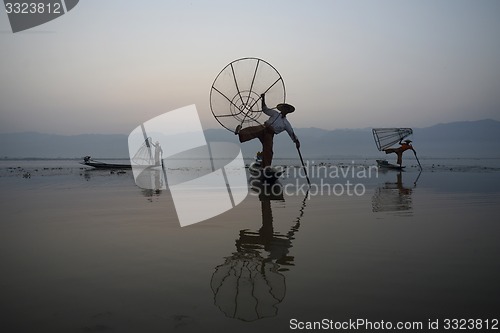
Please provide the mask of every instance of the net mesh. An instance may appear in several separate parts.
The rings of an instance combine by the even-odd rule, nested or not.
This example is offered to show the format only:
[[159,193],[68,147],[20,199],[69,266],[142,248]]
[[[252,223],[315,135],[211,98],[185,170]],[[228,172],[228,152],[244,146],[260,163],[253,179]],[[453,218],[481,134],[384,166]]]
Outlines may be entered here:
[[266,93],[266,103],[268,107],[275,107],[277,104],[285,102],[285,88],[283,79],[276,69],[271,65],[265,61],[257,58],[243,58],[234,61],[227,65],[217,76],[212,86],[210,96],[210,105],[213,115],[222,126],[231,131],[234,131],[238,125],[245,127],[262,124],[268,118],[262,113],[261,106],[261,94]]
[[132,158],[131,161],[133,165],[139,165],[150,166],[155,164],[154,154],[152,146],[152,141],[150,137],[148,137],[143,143],[141,146]]
[[386,149],[399,142],[413,133],[412,128],[375,128],[372,130],[375,142],[379,151]]

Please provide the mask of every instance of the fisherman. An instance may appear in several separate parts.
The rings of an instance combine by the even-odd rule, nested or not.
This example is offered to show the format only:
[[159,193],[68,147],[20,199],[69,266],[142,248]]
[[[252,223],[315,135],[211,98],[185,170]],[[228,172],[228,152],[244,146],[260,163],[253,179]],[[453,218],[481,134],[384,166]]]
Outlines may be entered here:
[[290,113],[294,112],[295,109],[292,105],[284,103],[279,104],[275,107],[281,112],[268,108],[265,102],[265,94],[261,94],[262,110],[270,118],[261,125],[253,126],[242,129],[240,124],[237,127],[235,132],[239,137],[240,142],[245,142],[258,137],[262,144],[262,168],[271,166],[273,155],[273,141],[274,135],[286,130],[292,140],[298,149],[300,148],[300,144],[299,140],[295,134],[291,125],[286,117]]
[[159,141],[154,142],[156,143],[152,143],[152,144],[155,149],[155,157],[154,155],[155,162],[155,166],[159,166],[161,165],[160,161],[161,161],[160,155],[164,154],[163,153],[163,151],[159,142]]
[[397,155],[397,162],[401,168],[402,164],[402,157],[403,153],[407,150],[412,150],[416,155],[416,152],[413,147],[411,143],[412,141],[408,139],[403,142],[401,140],[399,141],[400,147],[396,148],[389,148],[382,150],[387,154],[392,153],[396,153]]

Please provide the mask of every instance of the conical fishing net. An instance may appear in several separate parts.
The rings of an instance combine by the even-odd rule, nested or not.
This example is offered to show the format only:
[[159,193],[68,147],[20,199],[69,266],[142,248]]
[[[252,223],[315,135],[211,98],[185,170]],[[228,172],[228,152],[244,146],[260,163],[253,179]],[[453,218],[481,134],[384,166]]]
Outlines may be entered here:
[[234,61],[227,65],[217,76],[212,86],[210,96],[210,105],[213,115],[222,126],[231,131],[234,131],[238,125],[245,127],[262,124],[268,117],[261,111],[261,94],[265,93],[266,97],[266,105],[270,108],[274,108],[277,104],[285,102],[285,88],[283,79],[277,70],[271,65],[265,61],[257,58],[243,58]]
[[154,152],[152,146],[152,141],[150,137],[148,137],[141,146],[135,154],[131,159],[131,161],[133,165],[137,165],[150,166],[155,165]]
[[412,128],[375,128],[372,130],[375,142],[379,151],[386,149],[399,142],[413,133]]

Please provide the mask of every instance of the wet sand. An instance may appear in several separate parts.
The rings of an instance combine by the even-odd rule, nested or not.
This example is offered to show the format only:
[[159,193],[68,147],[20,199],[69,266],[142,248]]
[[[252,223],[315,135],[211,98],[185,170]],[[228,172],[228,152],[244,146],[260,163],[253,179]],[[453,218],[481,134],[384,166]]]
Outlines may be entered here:
[[[500,305],[500,252],[498,215],[500,204],[500,174],[495,163],[478,161],[427,162],[421,175],[413,164],[403,173],[388,171],[367,179],[331,179],[322,184],[344,183],[348,180],[364,185],[365,193],[359,196],[314,193],[285,195],[283,200],[263,201],[251,194],[237,207],[221,215],[192,226],[180,228],[170,193],[142,190],[135,186],[131,172],[86,171],[73,161],[3,161],[0,170],[0,206],[3,218],[0,224],[0,261],[3,267],[0,282],[0,327],[9,332],[92,332],[111,331],[120,332],[289,331],[289,320],[316,321],[326,318],[338,321],[363,318],[375,321],[422,321],[449,318],[497,318]],[[311,181],[319,187],[322,180],[314,176]],[[369,162],[361,162],[356,170],[366,168]],[[293,178],[281,180],[284,185],[295,182]]]

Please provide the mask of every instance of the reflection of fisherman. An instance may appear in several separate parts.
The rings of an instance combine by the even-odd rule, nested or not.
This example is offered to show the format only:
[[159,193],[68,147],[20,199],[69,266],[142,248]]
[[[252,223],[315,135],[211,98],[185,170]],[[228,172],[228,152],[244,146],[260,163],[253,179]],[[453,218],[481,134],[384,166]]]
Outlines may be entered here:
[[381,186],[376,189],[372,199],[372,206],[373,212],[408,212],[412,210],[412,188],[406,187],[403,182],[402,172],[400,171],[396,177],[396,182],[386,182]]
[[256,232],[245,230],[240,231],[240,238],[236,241],[236,245],[239,252],[258,249],[263,249],[268,253],[268,257],[266,261],[270,261],[275,260],[277,264],[286,266],[289,265],[293,265],[294,256],[287,256],[292,245],[291,238],[287,235],[281,235],[274,232],[272,211],[271,204],[271,200],[261,200],[262,218],[262,227]]
[[384,149],[385,153],[387,154],[392,153],[396,153],[397,155],[397,164],[402,165],[402,158],[403,152],[407,150],[412,150],[415,154],[416,152],[411,144],[411,140],[408,139],[403,142],[401,140],[399,143],[401,146],[397,148],[390,148]]
[[160,161],[161,161],[160,156],[163,152],[162,148],[161,147],[159,142],[157,140],[154,144],[153,142],[152,144],[155,149],[155,166],[159,166],[161,164]]
[[303,201],[300,213],[291,229],[285,234],[281,234],[274,231],[271,203],[269,199],[261,198],[262,226],[258,231],[241,230],[236,243],[237,252],[226,258],[224,263],[218,266],[212,276],[211,283],[215,303],[226,316],[246,321],[252,321],[267,317],[277,316],[278,306],[284,299],[286,292],[285,276],[281,272],[288,270],[287,266],[294,266],[294,257],[288,254],[295,235],[299,230],[300,222],[305,206],[305,198]]
[[273,141],[274,135],[286,130],[294,143],[296,144],[297,148],[300,148],[300,143],[296,135],[294,134],[292,126],[286,118],[287,114],[294,112],[295,108],[291,105],[284,103],[278,104],[276,107],[280,112],[274,110],[267,107],[265,103],[265,94],[261,94],[262,106],[262,111],[270,117],[263,125],[252,126],[242,129],[239,124],[234,133],[239,135],[240,142],[245,142],[255,138],[257,138],[261,141],[263,148],[263,153],[262,168],[270,166],[272,162],[273,152]]
[[402,174],[400,171],[397,175],[397,179],[396,184],[399,191],[400,195],[404,196],[406,195],[410,195],[412,194],[412,190],[413,189],[404,187],[402,179]]

